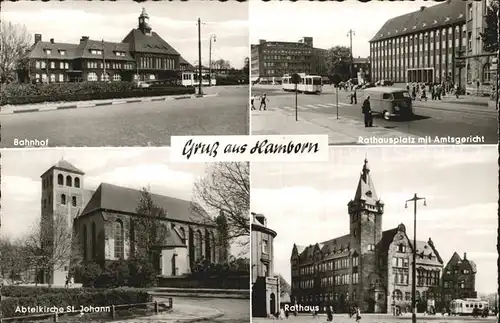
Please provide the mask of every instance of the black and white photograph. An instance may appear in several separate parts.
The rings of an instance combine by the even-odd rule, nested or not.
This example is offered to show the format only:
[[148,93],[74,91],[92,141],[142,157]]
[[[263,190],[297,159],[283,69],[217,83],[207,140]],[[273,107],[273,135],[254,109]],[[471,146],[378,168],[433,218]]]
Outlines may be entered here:
[[21,2],[8,1],[3,3],[1,12],[2,28],[1,45],[4,50],[0,60],[2,139],[1,146],[8,148],[35,147],[170,146],[170,137],[181,135],[249,135],[249,49],[248,4],[237,2],[136,2],[132,1],[106,2],[73,1],[43,2],[39,1]]
[[259,302],[252,302],[252,321],[257,323],[279,318],[295,322],[466,322],[496,322],[498,298],[497,289],[497,259],[498,185],[494,179],[498,176],[497,150],[496,146],[428,146],[424,147],[336,147],[330,149],[330,161],[325,163],[266,163],[252,164],[251,198],[252,222],[252,300],[259,298]]
[[232,162],[220,163],[169,163],[169,148],[100,148],[50,149],[7,150],[2,153],[2,225],[0,229],[0,265],[2,322],[176,322],[193,321],[242,323],[250,321],[250,222],[249,205],[250,201],[249,164]]
[[498,0],[438,1],[410,1],[348,1],[250,2],[251,80],[251,132],[256,135],[289,134],[327,134],[331,145],[374,144],[497,144],[498,88]]

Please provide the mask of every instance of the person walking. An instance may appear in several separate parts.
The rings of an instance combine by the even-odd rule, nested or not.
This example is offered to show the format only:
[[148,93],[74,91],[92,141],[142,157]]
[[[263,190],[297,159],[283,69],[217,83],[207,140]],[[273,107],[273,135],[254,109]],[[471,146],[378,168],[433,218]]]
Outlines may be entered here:
[[255,105],[254,107],[255,96],[256,95],[252,94],[251,99],[251,110],[256,110]]
[[455,93],[457,100],[459,97],[459,93],[460,89],[457,83],[455,86]]
[[357,104],[357,92],[355,87],[354,87],[352,88],[351,89],[351,97],[350,104]]
[[412,87],[411,97],[412,95],[412,100],[416,100],[416,95],[417,97],[416,91],[416,87],[414,84]]
[[361,319],[360,310],[358,306],[356,309],[356,322],[359,322]]
[[66,276],[65,284],[65,288],[68,288],[69,282],[69,278],[70,277]]
[[267,94],[265,92],[260,98],[260,106],[259,110],[267,110],[267,106],[266,102],[270,102],[269,101],[267,98]]
[[425,86],[422,87],[421,96],[421,101],[427,101],[426,91]]
[[371,107],[370,102],[370,96],[368,95],[364,101],[362,107],[362,112],[364,115],[364,119],[365,127],[373,127],[373,119]]

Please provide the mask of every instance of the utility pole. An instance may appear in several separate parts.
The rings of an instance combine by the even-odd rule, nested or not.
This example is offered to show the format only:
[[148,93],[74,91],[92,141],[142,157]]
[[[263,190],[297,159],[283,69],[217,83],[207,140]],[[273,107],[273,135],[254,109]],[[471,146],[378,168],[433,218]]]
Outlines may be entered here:
[[198,60],[199,64],[198,69],[199,67],[198,76],[198,95],[202,96],[202,69],[201,42],[201,20],[202,19],[198,18]]
[[349,70],[350,72],[350,76],[352,79],[353,73],[353,55],[352,38],[354,34],[355,36],[355,31],[351,29],[348,32],[347,36],[350,38],[350,56],[351,62]]
[[213,85],[212,84],[212,79],[211,75],[212,71],[212,61],[211,57],[212,51],[212,38],[215,43],[216,41],[216,36],[217,35],[213,34],[210,36],[209,47],[209,86]]

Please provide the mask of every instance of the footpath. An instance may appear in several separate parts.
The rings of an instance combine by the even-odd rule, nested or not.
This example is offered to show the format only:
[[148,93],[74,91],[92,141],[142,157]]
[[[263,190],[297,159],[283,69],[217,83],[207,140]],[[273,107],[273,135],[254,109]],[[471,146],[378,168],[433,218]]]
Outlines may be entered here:
[[74,109],[79,108],[89,108],[102,106],[126,104],[137,103],[151,102],[168,101],[188,99],[193,99],[207,97],[213,97],[218,96],[217,92],[212,94],[194,95],[161,96],[155,97],[144,97],[121,99],[95,100],[86,101],[64,102],[50,102],[33,104],[19,105],[6,105],[0,107],[0,115],[5,115],[22,113],[39,112],[58,110]]
[[299,120],[295,121],[295,115],[288,114],[277,110],[270,110],[266,111],[252,111],[251,126],[251,131],[252,135],[279,135],[288,134],[293,135],[316,134],[326,134],[329,138],[329,145],[377,144],[373,142],[359,142],[360,138],[366,139],[375,138],[382,140],[379,144],[393,144],[387,141],[391,138],[400,138],[409,142],[399,142],[402,144],[412,144],[414,139],[416,144],[417,137],[406,133],[387,128],[377,126],[374,119],[374,127],[366,128],[363,122],[347,117],[341,117],[337,120],[336,116],[330,117],[303,117],[299,116]]
[[154,323],[187,323],[204,321],[216,319],[224,315],[222,311],[213,308],[184,304],[176,304],[174,303],[173,310],[155,315],[122,320],[112,321],[110,322],[117,323],[145,322]]

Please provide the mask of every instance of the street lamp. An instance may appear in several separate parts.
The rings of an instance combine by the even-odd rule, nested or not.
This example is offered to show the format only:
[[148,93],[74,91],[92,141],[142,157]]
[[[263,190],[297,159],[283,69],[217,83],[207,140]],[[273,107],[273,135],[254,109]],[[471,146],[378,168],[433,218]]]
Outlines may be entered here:
[[211,86],[211,82],[212,76],[211,78],[212,66],[212,62],[211,58],[212,50],[212,38],[215,44],[216,40],[216,36],[217,35],[213,34],[210,36],[209,45],[209,86]]
[[417,313],[416,306],[416,223],[417,205],[417,201],[422,200],[424,201],[423,205],[426,206],[426,198],[418,197],[416,193],[415,193],[413,198],[410,199],[405,202],[405,208],[408,208],[408,202],[414,202],[414,224],[413,247],[413,255],[412,278],[412,323],[416,323],[416,311]]

